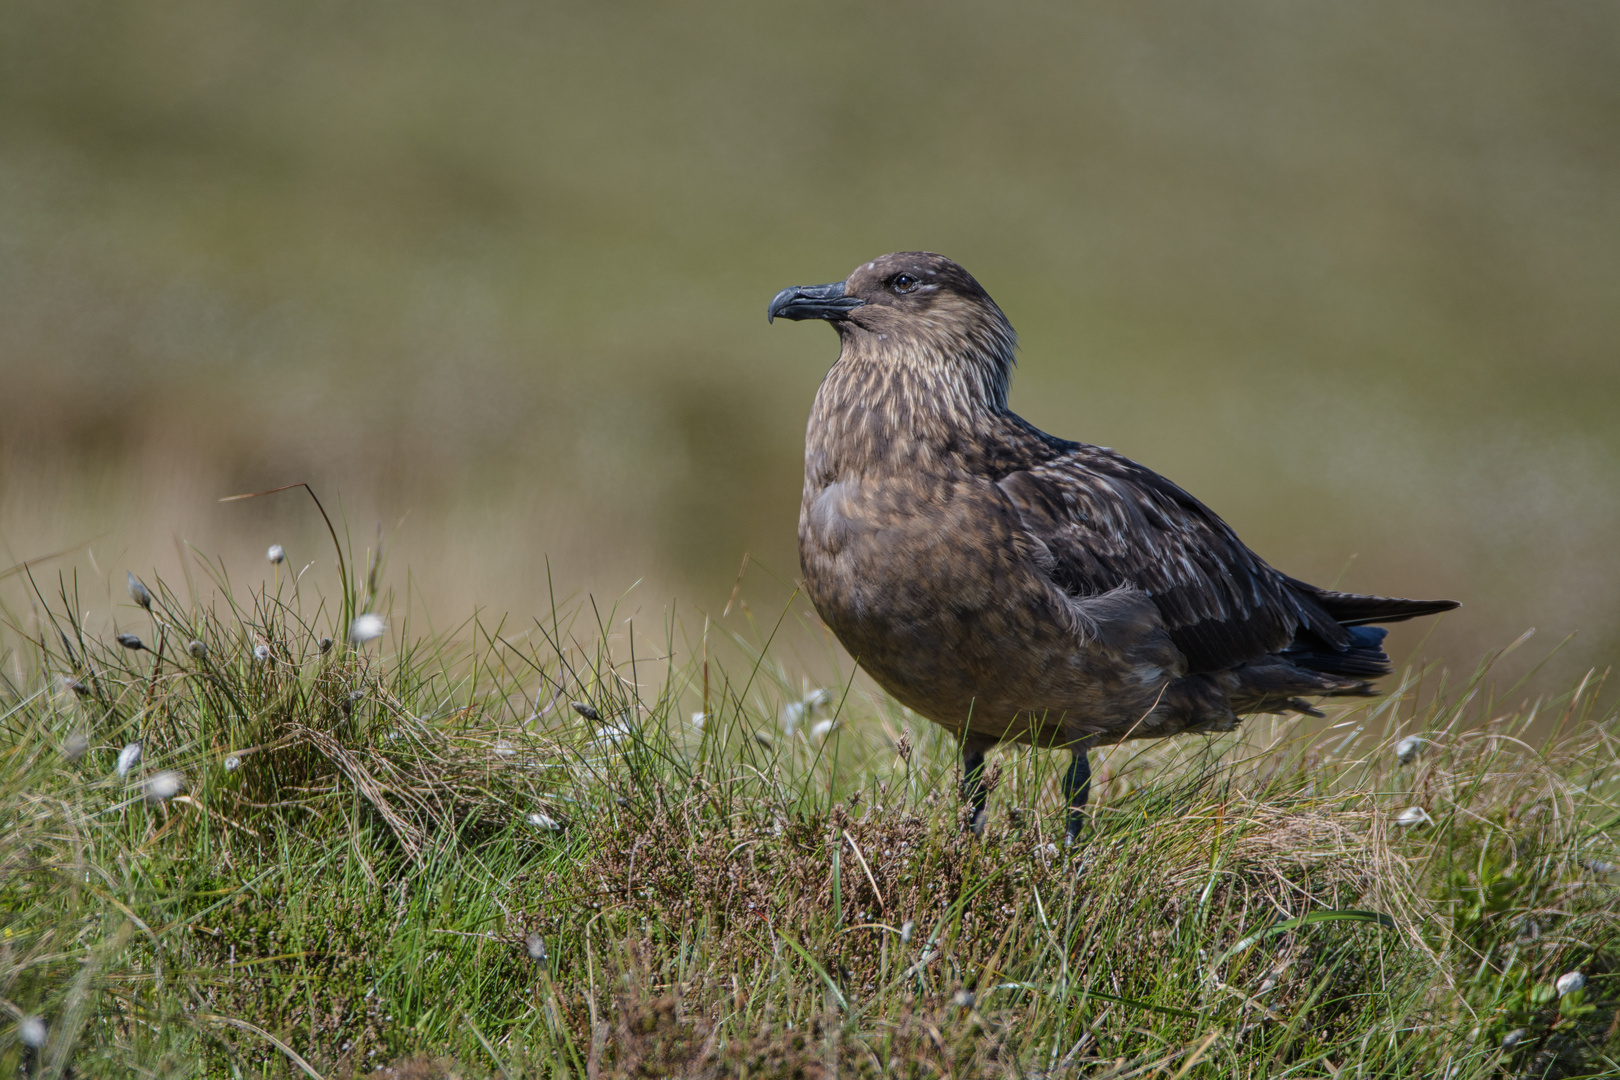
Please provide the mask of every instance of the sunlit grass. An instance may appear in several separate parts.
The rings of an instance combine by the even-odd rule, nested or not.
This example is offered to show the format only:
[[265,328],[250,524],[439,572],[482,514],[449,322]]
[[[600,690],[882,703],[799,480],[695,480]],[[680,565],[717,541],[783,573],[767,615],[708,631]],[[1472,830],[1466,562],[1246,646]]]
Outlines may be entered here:
[[[1231,737],[1118,746],[1102,757],[1091,829],[1065,849],[1055,755],[1005,750],[992,763],[991,823],[982,841],[967,836],[955,791],[955,745],[928,722],[842,686],[814,687],[769,648],[774,623],[761,619],[749,641],[672,622],[648,628],[591,602],[554,609],[529,625],[470,623],[432,637],[395,612],[373,562],[333,603],[278,565],[266,591],[243,594],[203,562],[220,599],[207,605],[146,579],[118,629],[140,647],[90,635],[68,577],[9,617],[0,690],[0,914],[0,1071],[38,1076],[354,1076],[414,1056],[416,1075],[593,1076],[1385,1076],[1612,1075],[1620,1049],[1617,722],[1591,679],[1558,700],[1507,708],[1489,690],[1489,665],[1452,686],[1437,672],[1410,671],[1388,698],[1336,715],[1318,729],[1259,717]],[[357,644],[350,632],[355,611],[380,617],[383,636]]]

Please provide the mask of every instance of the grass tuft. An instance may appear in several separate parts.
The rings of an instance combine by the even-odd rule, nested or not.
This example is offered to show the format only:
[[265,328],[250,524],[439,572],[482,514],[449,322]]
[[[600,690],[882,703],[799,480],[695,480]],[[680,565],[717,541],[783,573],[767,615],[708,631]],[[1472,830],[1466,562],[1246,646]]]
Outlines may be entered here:
[[1617,718],[1591,678],[1559,699],[1510,708],[1490,692],[1488,662],[1459,686],[1413,671],[1388,698],[1340,711],[1316,727],[1257,718],[1229,737],[1119,746],[1100,755],[1092,827],[1067,848],[1053,755],[1007,749],[995,756],[993,814],[983,839],[969,837],[955,793],[954,743],[892,703],[810,685],[756,641],[689,648],[673,622],[651,639],[590,603],[517,630],[473,621],[446,635],[416,634],[407,618],[366,645],[347,633],[354,611],[387,612],[374,572],[332,606],[278,566],[273,587],[241,599],[214,569],[215,601],[184,600],[159,579],[130,585],[129,625],[92,633],[71,578],[6,623],[0,690],[0,1011],[0,1074],[36,1076],[746,1077],[1592,1077],[1620,1072],[1620,797]]

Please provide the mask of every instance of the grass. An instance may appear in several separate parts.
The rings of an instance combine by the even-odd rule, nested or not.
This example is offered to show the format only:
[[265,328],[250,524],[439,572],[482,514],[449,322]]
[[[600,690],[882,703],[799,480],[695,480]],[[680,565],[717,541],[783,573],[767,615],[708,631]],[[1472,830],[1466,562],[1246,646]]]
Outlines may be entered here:
[[[1230,737],[1121,746],[1103,756],[1091,827],[1074,848],[1063,848],[1057,755],[1004,750],[992,762],[992,820],[982,841],[966,835],[955,792],[954,744],[930,724],[880,699],[812,689],[760,643],[666,623],[651,633],[587,602],[517,629],[472,622],[443,635],[419,634],[406,617],[371,644],[345,642],[348,611],[389,611],[374,564],[332,604],[286,574],[241,598],[215,567],[208,602],[151,581],[151,609],[123,608],[139,649],[91,636],[71,578],[8,615],[0,690],[0,1010],[0,1076],[365,1076],[614,1077],[1393,1077],[1598,1076],[1620,1071],[1619,725],[1592,678],[1557,699],[1512,708],[1489,689],[1489,662],[1465,682],[1409,671],[1388,698],[1337,713],[1317,728],[1260,717]],[[1424,740],[1404,764],[1393,747],[1406,734]],[[1560,994],[1555,979],[1582,973],[1585,987]],[[141,757],[120,776],[120,752],[138,742]]]

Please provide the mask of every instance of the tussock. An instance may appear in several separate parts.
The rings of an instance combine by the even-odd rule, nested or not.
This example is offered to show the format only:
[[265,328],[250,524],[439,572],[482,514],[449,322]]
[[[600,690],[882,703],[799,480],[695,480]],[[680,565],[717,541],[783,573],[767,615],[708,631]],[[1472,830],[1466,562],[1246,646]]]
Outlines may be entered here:
[[[80,624],[72,586],[7,623],[0,700],[0,912],[0,1072],[56,1064],[93,1076],[142,1068],[150,1075],[847,1077],[1580,1076],[1613,1071],[1620,1042],[1617,718],[1593,679],[1556,700],[1516,707],[1491,696],[1488,671],[1420,696],[1415,681],[1312,729],[1261,721],[1228,736],[1108,751],[1088,829],[1068,848],[1055,765],[1039,752],[1005,752],[990,765],[1000,793],[982,839],[970,836],[956,794],[955,745],[890,703],[815,691],[829,732],[817,738],[785,704],[807,701],[806,682],[762,653],[709,646],[683,666],[678,627],[649,649],[607,611],[557,612],[522,632],[475,624],[426,640],[394,613],[387,641],[345,645],[344,603],[331,608],[283,576],[239,606],[228,589],[206,606],[149,577],[137,652]],[[370,610],[391,612],[373,574],[363,593]],[[23,1017],[45,1024],[43,1048],[18,1035]],[[1413,806],[1423,823],[1395,824]]]

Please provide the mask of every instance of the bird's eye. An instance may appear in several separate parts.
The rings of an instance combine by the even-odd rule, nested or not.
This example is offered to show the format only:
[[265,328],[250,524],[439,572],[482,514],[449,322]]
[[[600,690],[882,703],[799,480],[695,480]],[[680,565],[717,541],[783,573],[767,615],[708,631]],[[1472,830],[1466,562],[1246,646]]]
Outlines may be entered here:
[[896,293],[908,293],[914,290],[919,283],[917,279],[907,274],[899,274],[892,281],[892,287]]

